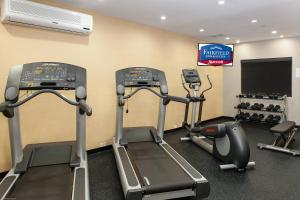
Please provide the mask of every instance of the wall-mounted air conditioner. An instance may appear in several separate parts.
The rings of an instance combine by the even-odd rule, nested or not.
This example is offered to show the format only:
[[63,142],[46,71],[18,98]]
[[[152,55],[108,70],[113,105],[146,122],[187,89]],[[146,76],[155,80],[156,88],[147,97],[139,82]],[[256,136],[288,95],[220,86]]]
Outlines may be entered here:
[[19,25],[30,26],[38,28],[48,29],[67,32],[87,35],[92,32],[93,28],[93,17],[89,15],[58,8],[26,0],[2,0],[1,11],[1,21],[4,23],[9,23]]

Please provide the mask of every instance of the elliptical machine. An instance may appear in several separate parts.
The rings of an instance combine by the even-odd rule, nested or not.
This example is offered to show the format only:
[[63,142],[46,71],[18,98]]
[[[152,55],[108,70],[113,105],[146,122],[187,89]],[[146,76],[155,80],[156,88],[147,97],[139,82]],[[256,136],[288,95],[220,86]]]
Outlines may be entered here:
[[[190,140],[220,160],[226,164],[224,164],[219,166],[221,170],[236,169],[239,171],[243,171],[247,168],[255,166],[255,162],[249,162],[250,154],[250,148],[243,130],[238,122],[228,122],[220,124],[216,124],[203,127],[201,125],[202,110],[205,99],[204,93],[212,89],[212,84],[208,74],[207,77],[210,86],[200,93],[201,81],[197,69],[183,69],[182,74],[182,84],[187,93],[187,97],[190,101],[186,104],[184,120],[182,125],[189,131],[188,136],[180,139],[183,141]],[[190,102],[192,103],[191,123],[188,125],[188,119]],[[196,109],[198,101],[199,103],[198,120],[195,122]],[[185,86],[188,85],[189,89]]]

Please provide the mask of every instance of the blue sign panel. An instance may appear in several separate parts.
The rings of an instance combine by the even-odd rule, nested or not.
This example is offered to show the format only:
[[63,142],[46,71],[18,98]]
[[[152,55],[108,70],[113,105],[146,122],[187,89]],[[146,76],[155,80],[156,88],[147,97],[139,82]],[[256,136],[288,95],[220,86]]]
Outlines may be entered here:
[[199,44],[198,55],[198,64],[199,66],[208,65],[218,66],[223,65],[232,65],[233,61],[233,45],[215,44]]

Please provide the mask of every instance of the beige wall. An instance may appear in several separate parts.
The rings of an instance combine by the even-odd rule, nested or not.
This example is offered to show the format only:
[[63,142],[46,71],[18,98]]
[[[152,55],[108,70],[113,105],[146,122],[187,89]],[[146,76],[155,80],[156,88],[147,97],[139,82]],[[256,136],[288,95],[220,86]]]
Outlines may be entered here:
[[[280,57],[292,57],[293,60],[292,65],[292,97],[288,97],[288,120],[296,121],[297,124],[300,124],[300,103],[299,105],[300,97],[300,92],[299,88],[300,82],[300,78],[296,78],[296,68],[300,68],[300,37],[293,38],[287,38],[265,41],[256,42],[250,43],[246,43],[235,46],[235,53],[234,66],[229,68],[225,68],[224,71],[224,115],[229,116],[233,116],[237,113],[234,107],[239,101],[234,97],[241,92],[241,60],[246,59],[273,58]],[[275,104],[278,102],[271,102]]]
[[[195,67],[197,52],[197,39],[188,37],[106,16],[88,10],[79,10],[94,16],[94,32],[88,37],[74,35],[63,33],[9,25],[0,24],[0,92],[2,101],[8,71],[11,66],[18,64],[40,61],[55,61],[69,63],[85,67],[88,71],[88,102],[93,108],[93,116],[87,119],[87,145],[88,149],[110,144],[114,134],[115,124],[115,109],[116,105],[114,76],[116,70],[131,66],[149,66],[160,69],[166,72],[170,93],[174,95],[184,95],[185,93],[181,86],[180,79],[181,67]],[[20,109],[23,144],[42,142],[69,140],[75,138],[75,112],[73,107],[67,106],[52,95],[43,95],[31,101]],[[125,125],[131,126],[138,125],[156,125],[158,101],[151,95],[142,93],[143,99],[133,98],[129,105],[129,113],[125,120]],[[221,68],[201,68],[200,72],[204,76],[207,72],[211,75],[215,88],[207,94],[208,100],[205,106],[204,113],[204,119],[220,116],[223,112],[222,97],[223,72]],[[10,166],[10,158],[9,137],[7,123],[7,119],[1,115],[0,120],[0,171],[8,170]],[[166,129],[173,128],[175,124],[180,124],[183,116],[184,106],[179,104],[171,103],[167,110]],[[52,1],[47,1],[47,3],[66,8],[78,10]],[[73,98],[74,94],[64,93]]]

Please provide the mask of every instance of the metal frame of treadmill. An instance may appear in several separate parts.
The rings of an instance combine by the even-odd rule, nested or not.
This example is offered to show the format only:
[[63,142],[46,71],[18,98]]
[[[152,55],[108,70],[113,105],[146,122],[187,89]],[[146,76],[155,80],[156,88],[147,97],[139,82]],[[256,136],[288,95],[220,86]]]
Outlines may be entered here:
[[[123,115],[124,105],[117,105],[117,110],[116,117],[117,115],[116,124],[116,136],[113,140],[113,147],[116,161],[118,170],[121,181],[124,194],[126,200],[131,200],[127,195],[132,192],[137,191],[141,191],[142,187],[134,169],[125,147],[119,144],[121,138],[123,134]],[[207,179],[202,175],[193,167],[181,156],[163,140],[164,129],[166,110],[166,106],[161,98],[160,100],[159,107],[159,112],[157,128],[157,135],[162,139],[162,143],[160,143],[160,147],[179,165],[196,184],[203,184],[207,185],[208,183]],[[196,196],[198,194],[195,188],[190,189],[178,190],[168,192],[156,193],[149,195],[143,195],[135,199],[146,200],[157,200],[172,199],[176,198]],[[125,170],[118,149],[124,149],[126,153],[126,162],[129,162],[131,167],[131,172],[133,172],[135,180],[138,184],[134,186],[129,185]],[[189,170],[184,166],[187,166],[191,169]],[[166,149],[172,149],[172,152]]]
[[[23,153],[21,135],[20,125],[19,110],[18,108],[14,108],[14,117],[8,119],[9,130],[12,162],[12,168],[2,180],[0,183],[0,187],[5,182],[8,177],[14,177],[14,180],[10,183],[5,192],[3,196],[0,196],[0,200],[4,200],[20,176],[20,174],[16,174],[15,171],[17,164],[22,161],[23,157]],[[90,200],[89,188],[88,169],[87,157],[86,148],[86,114],[81,114],[79,109],[77,106],[76,113],[76,154],[80,159],[80,166],[74,168],[73,188],[72,193],[72,200],[84,200],[79,198],[81,197],[76,197],[75,195],[76,179],[78,170],[83,169],[85,170],[85,200]],[[16,70],[20,69],[24,65],[19,65],[14,67],[15,68],[11,70]]]

